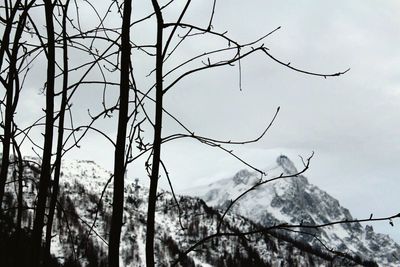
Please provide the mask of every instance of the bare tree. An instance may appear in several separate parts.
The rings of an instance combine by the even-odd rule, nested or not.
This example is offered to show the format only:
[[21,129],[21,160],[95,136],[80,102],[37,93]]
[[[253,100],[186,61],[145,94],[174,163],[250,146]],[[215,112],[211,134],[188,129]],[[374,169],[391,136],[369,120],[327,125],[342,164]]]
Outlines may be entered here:
[[115,148],[114,161],[114,178],[113,201],[113,208],[111,222],[111,229],[110,229],[108,262],[109,266],[119,266],[119,246],[123,215],[124,195],[124,179],[126,167],[125,160],[126,132],[128,120],[129,96],[130,85],[131,47],[130,40],[131,8],[131,0],[125,0],[123,4],[123,13],[121,34],[120,55],[121,59],[120,80],[119,103],[118,130]]
[[59,122],[58,125],[57,148],[56,149],[56,159],[54,165],[54,179],[52,183],[52,191],[46,226],[46,230],[45,253],[44,258],[46,262],[46,265],[48,265],[50,260],[50,255],[52,232],[53,221],[58,194],[59,188],[59,184],[61,169],[61,161],[63,149],[64,133],[64,127],[65,115],[68,103],[67,101],[68,75],[68,56],[67,33],[67,29],[68,9],[70,1],[68,0],[62,7],[62,40],[63,62],[63,79],[61,95],[62,95],[58,117]]
[[[157,199],[157,193],[160,165],[162,164],[161,155],[161,145],[166,142],[182,138],[191,138],[197,140],[206,145],[219,148],[231,155],[255,170],[261,173],[263,172],[249,164],[238,156],[232,151],[223,147],[224,144],[231,145],[255,142],[262,138],[271,125],[268,126],[261,136],[254,140],[242,141],[219,140],[207,137],[197,135],[186,127],[176,118],[167,112],[188,134],[176,134],[162,138],[161,131],[163,124],[162,118],[164,111],[163,100],[163,96],[179,82],[183,79],[188,77],[198,72],[219,67],[232,66],[236,63],[239,63],[239,77],[241,74],[241,60],[258,52],[264,54],[278,63],[295,71],[315,76],[328,77],[338,76],[347,72],[347,71],[330,74],[324,74],[306,71],[286,64],[271,55],[266,47],[261,42],[272,33],[279,29],[279,27],[256,40],[246,44],[242,44],[227,36],[226,31],[221,33],[214,31],[212,25],[215,9],[216,0],[212,8],[209,22],[207,27],[203,27],[182,22],[182,20],[191,4],[190,0],[187,1],[182,9],[176,22],[164,22],[163,11],[156,0],[151,0],[156,18],[156,52],[155,57],[156,61],[154,70],[155,74],[155,108],[154,139],[152,145],[152,158],[148,204],[147,219],[146,252],[146,262],[147,266],[155,266],[154,253],[154,235],[155,210]],[[164,64],[177,50],[180,45],[191,37],[200,35],[205,38],[210,35],[226,42],[226,47],[206,52],[196,55],[180,64],[172,68],[168,71],[164,71]],[[212,61],[211,56],[222,55],[227,52],[232,52],[233,56],[223,59],[216,59]],[[172,74],[180,71],[181,73],[167,85],[164,80]],[[187,64],[200,61],[203,66],[192,68],[186,68]],[[184,34],[178,35],[176,31],[184,29]],[[164,33],[170,31],[165,41],[164,39]],[[175,47],[169,49],[170,44],[175,42]]]
[[46,93],[46,103],[45,114],[46,112],[43,152],[39,184],[38,197],[32,237],[32,252],[33,266],[40,266],[41,262],[42,234],[43,230],[46,204],[51,177],[51,163],[53,143],[54,104],[55,69],[55,64],[56,60],[55,55],[55,36],[53,14],[55,4],[50,0],[44,0],[45,15],[46,21],[47,43],[47,70]]
[[[5,115],[3,127],[4,129],[4,133],[1,139],[3,147],[2,166],[0,172],[0,214],[4,193],[5,185],[7,178],[10,153],[10,146],[13,135],[12,131],[14,114],[17,106],[21,88],[21,82],[19,77],[20,73],[20,69],[24,62],[24,57],[22,57],[22,61],[21,63],[19,52],[23,45],[20,41],[25,27],[29,10],[35,1],[25,1],[23,5],[20,0],[19,0],[14,3],[10,2],[8,7],[6,0],[5,2],[6,17],[4,20],[5,24],[5,28],[0,48],[0,69],[3,73],[2,65],[5,60],[5,55],[7,54],[9,58],[8,60],[9,64],[4,70],[7,74],[6,78],[1,77],[0,80],[6,91]],[[17,26],[15,30],[14,37],[10,45],[10,40],[12,37],[12,29],[15,22]],[[23,10],[17,20],[16,18],[19,10]]]
[[157,190],[159,175],[161,149],[162,137],[161,139],[163,104],[163,60],[164,62],[163,53],[163,33],[164,23],[161,8],[156,0],[151,0],[156,15],[157,25],[156,50],[156,80],[155,85],[156,93],[155,106],[156,104],[154,131],[154,138],[152,152],[153,157],[151,170],[149,194],[148,200],[147,221],[146,246],[146,266],[154,266],[155,263],[154,258],[154,238],[155,232],[154,228],[155,222],[155,212],[157,197]]
[[[0,68],[2,72],[1,82],[5,90],[5,100],[1,104],[5,110],[3,125],[4,133],[2,137],[3,154],[0,178],[0,205],[3,197],[10,161],[10,146],[16,155],[15,180],[18,184],[18,202],[17,229],[21,230],[22,198],[23,158],[16,132],[29,139],[29,130],[41,124],[45,129],[43,145],[37,145],[42,151],[38,192],[32,236],[32,256],[34,266],[50,265],[52,230],[56,207],[63,208],[58,199],[62,160],[66,152],[79,145],[89,130],[101,135],[114,146],[114,171],[101,194],[93,223],[85,222],[89,229],[84,239],[89,239],[94,230],[101,201],[107,186],[113,181],[113,197],[111,223],[108,246],[108,266],[120,266],[119,257],[121,230],[123,225],[125,172],[128,164],[145,155],[149,156],[145,164],[150,180],[146,227],[146,265],[151,267],[156,265],[154,240],[156,235],[155,220],[158,197],[158,183],[163,171],[169,183],[179,214],[180,226],[185,230],[181,217],[181,209],[165,164],[162,159],[162,148],[165,143],[185,138],[190,138],[208,146],[222,150],[254,170],[260,173],[260,181],[246,190],[230,203],[219,218],[216,232],[190,245],[175,261],[175,266],[189,253],[208,241],[223,236],[248,236],[280,229],[291,231],[299,231],[309,228],[318,228],[334,224],[394,219],[400,215],[362,220],[330,222],[323,225],[295,225],[281,224],[238,233],[222,231],[222,225],[231,208],[243,197],[262,185],[278,179],[296,178],[308,169],[311,157],[305,161],[303,170],[293,175],[282,175],[268,180],[262,179],[264,173],[231,150],[230,145],[242,145],[256,142],[263,138],[274,122],[279,112],[279,108],[259,136],[249,140],[222,140],[197,134],[164,107],[164,95],[182,81],[200,72],[216,68],[237,66],[239,71],[239,88],[241,88],[241,63],[243,59],[258,53],[278,64],[297,72],[323,78],[340,76],[349,70],[329,74],[307,71],[284,62],[272,55],[262,41],[281,28],[279,27],[248,43],[241,43],[230,37],[227,33],[214,30],[213,23],[216,4],[215,0],[210,11],[208,24],[204,27],[183,21],[192,1],[187,0],[178,14],[178,18],[169,23],[166,10],[179,1],[172,0],[161,6],[157,0],[148,1],[154,10],[151,14],[132,22],[132,0],[112,1],[104,16],[98,13],[94,2],[83,1],[92,7],[99,20],[98,27],[82,30],[78,12],[81,2],[43,0],[45,4],[34,7],[44,8],[46,25],[45,37],[39,30],[28,13],[36,1],[18,0],[12,5],[13,1],[5,1],[6,18],[1,19],[5,26],[0,51]],[[46,105],[44,117],[24,130],[18,128],[13,118],[21,89],[20,74],[23,59],[30,51],[20,55],[19,51],[23,44],[21,40],[24,29],[28,33],[35,33],[40,45],[31,44],[33,51],[42,50],[46,57],[47,69],[45,88]],[[78,88],[90,84],[103,86],[102,110],[96,115],[89,114],[90,122],[85,125],[67,127],[65,120],[72,103],[72,97]],[[195,37],[214,38],[223,43],[222,47],[196,54],[173,66],[167,65],[178,52],[181,45]],[[139,90],[135,82],[131,54],[134,49],[155,61],[149,77],[154,81],[148,90]],[[130,33],[133,27],[142,23],[152,22],[155,18],[155,44],[136,44]],[[115,139],[93,124],[103,117],[108,119],[113,111],[118,111],[118,131]],[[72,48],[94,56],[91,62],[78,62],[78,66],[72,68],[68,58]],[[179,125],[183,131],[163,137],[164,117],[169,117]],[[121,18],[122,27],[112,28],[104,24],[112,6],[116,9]],[[107,86],[118,88],[118,102],[110,105],[105,100]],[[141,133],[145,122],[151,126],[151,142],[147,143]],[[101,78],[97,80],[85,80],[94,67],[98,67]],[[119,83],[107,80],[106,73],[119,73]],[[109,45],[98,50],[92,44],[98,39]],[[76,25],[69,11],[70,2],[75,3]],[[62,85],[59,93],[55,91],[55,80],[62,77]],[[76,82],[71,83],[71,72],[81,72]],[[57,96],[61,96],[59,112],[54,110]],[[43,228],[46,224],[45,250],[42,249]],[[56,49],[62,50],[62,62],[57,62]],[[55,127],[58,131],[55,150],[53,146]],[[26,30],[26,19],[31,21],[32,31]],[[3,62],[8,62],[8,67],[2,68]],[[105,243],[106,238],[96,233]],[[149,108],[145,103],[155,104]],[[149,117],[154,114],[154,121]],[[61,22],[56,18],[61,16]]]

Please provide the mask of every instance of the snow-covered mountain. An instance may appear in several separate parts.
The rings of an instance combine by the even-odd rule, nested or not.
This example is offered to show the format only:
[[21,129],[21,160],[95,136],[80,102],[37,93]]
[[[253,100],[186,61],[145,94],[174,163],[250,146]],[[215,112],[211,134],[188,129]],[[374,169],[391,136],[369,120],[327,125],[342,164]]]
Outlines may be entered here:
[[[353,219],[349,211],[340,205],[337,200],[324,191],[309,183],[306,177],[302,175],[286,179],[279,179],[264,184],[244,196],[230,210],[266,227],[281,223],[312,225],[324,224],[330,222],[349,220]],[[353,255],[376,261],[383,266],[400,266],[400,246],[388,236],[374,232],[372,226],[367,225],[364,227],[360,223],[338,224],[316,229],[305,229],[313,235],[297,235],[296,238],[320,248],[322,244],[312,236],[315,235],[330,248]],[[215,182],[208,185],[187,190],[186,194],[200,197],[209,205],[223,210],[240,194],[255,184],[259,182],[261,178],[265,180],[281,176],[285,176],[298,173],[297,169],[287,156],[280,155],[273,166],[265,170],[267,176],[262,178],[259,173],[242,170],[236,173],[233,177]]]
[[[238,193],[247,188],[259,178],[256,174],[246,171],[241,171],[232,178],[218,182],[197,191],[204,199],[191,196],[178,196],[180,211],[170,192],[159,191],[156,215],[156,227],[155,250],[157,266],[169,266],[181,255],[183,259],[178,266],[323,266],[346,266],[356,263],[368,266],[376,266],[374,261],[383,266],[400,266],[396,258],[400,251],[399,246],[386,236],[374,233],[371,227],[363,228],[359,225],[342,226],[324,230],[317,234],[330,245],[339,246],[342,251],[353,252],[349,257],[339,257],[304,236],[296,236],[283,232],[274,231],[262,232],[244,237],[241,233],[256,230],[279,221],[296,222],[302,220],[306,222],[317,222],[346,218],[351,218],[349,212],[340,206],[338,202],[322,191],[308,183],[305,177],[299,177],[292,180],[282,180],[258,189],[240,201],[224,219],[219,232],[217,229],[221,219],[223,206]],[[111,173],[105,170],[92,161],[64,161],[60,185],[59,203],[53,226],[52,253],[55,259],[66,266],[104,266],[107,256],[107,244],[111,213],[112,189]],[[124,222],[121,235],[120,260],[123,266],[145,266],[144,246],[148,189],[135,182],[126,184],[125,193]],[[33,220],[33,209],[36,199],[36,184],[38,177],[39,166],[34,163],[35,159],[29,159],[24,170],[24,209],[22,225],[28,242]],[[7,215],[10,219],[16,220],[17,192],[11,171],[5,199]],[[286,157],[279,157],[277,166],[269,171],[270,175],[281,172],[290,173],[296,171],[292,163]],[[0,238],[12,237],[16,227],[9,223],[1,223]],[[0,241],[0,265],[4,266],[1,261],[11,247]],[[205,237],[208,240],[184,257],[182,253]]]

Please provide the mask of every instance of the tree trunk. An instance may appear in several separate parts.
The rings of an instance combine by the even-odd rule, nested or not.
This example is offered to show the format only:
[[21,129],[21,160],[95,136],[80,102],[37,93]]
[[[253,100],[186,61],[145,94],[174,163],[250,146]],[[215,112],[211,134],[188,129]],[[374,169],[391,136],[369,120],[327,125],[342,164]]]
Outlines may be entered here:
[[[14,38],[9,67],[8,79],[6,85],[6,106],[4,126],[4,133],[2,142],[3,148],[3,154],[1,162],[0,177],[0,214],[2,209],[1,209],[8,172],[10,151],[10,147],[12,136],[12,127],[13,117],[18,100],[19,92],[19,83],[17,69],[16,65],[17,63],[19,46],[19,42],[22,35],[26,20],[27,13],[33,2],[27,5],[19,19],[17,29]],[[15,4],[3,35],[3,40],[0,49],[0,70],[3,62],[6,49],[8,49],[12,26],[17,9],[20,4],[18,0]],[[14,90],[14,82],[16,87]],[[13,95],[15,90],[15,96]]]
[[[11,129],[12,119],[13,113],[11,112],[13,96],[13,83],[8,81],[6,90],[6,108],[4,126],[4,131],[2,143],[3,148],[0,175],[0,212],[2,212],[1,208],[4,194],[5,186],[7,178],[9,163],[10,146],[11,136]],[[2,38],[2,42],[0,48],[0,70],[4,59],[5,52],[9,47],[9,43],[13,22],[17,8],[21,1],[17,1],[17,2],[12,10],[11,15],[8,19],[5,31]],[[13,79],[9,78],[9,81]],[[13,75],[8,75],[10,77]]]
[[15,245],[14,254],[13,258],[15,259],[14,266],[19,267],[17,266],[21,266],[21,261],[22,263],[21,257],[18,257],[19,250],[22,246],[21,241],[22,218],[23,208],[23,171],[24,167],[23,158],[21,153],[20,148],[15,139],[13,137],[13,146],[17,155],[16,160],[16,164],[18,164],[18,168],[17,166],[18,172],[17,176],[18,182],[18,190],[17,201],[18,205],[17,210],[16,236],[16,240]]
[[157,30],[156,53],[156,106],[155,115],[154,136],[153,147],[152,170],[150,180],[149,197],[148,201],[147,222],[146,249],[146,263],[147,267],[151,267],[155,265],[154,254],[155,219],[155,212],[157,197],[157,189],[158,185],[161,147],[161,141],[163,102],[163,54],[163,19],[161,10],[156,0],[152,0],[153,7],[157,18]]
[[48,42],[47,47],[48,47],[47,60],[48,64],[47,69],[46,101],[46,111],[45,128],[43,152],[39,185],[38,198],[36,208],[36,212],[33,229],[32,240],[32,266],[40,266],[42,257],[41,253],[42,239],[42,233],[43,229],[46,204],[51,177],[51,161],[52,151],[54,111],[54,88],[55,66],[55,45],[54,41],[53,6],[51,0],[44,0],[46,24]]
[[126,131],[128,122],[129,92],[130,55],[131,57],[130,34],[131,8],[131,0],[125,0],[124,3],[123,18],[121,34],[121,60],[119,113],[118,122],[118,128],[114,159],[114,176],[113,199],[113,208],[110,232],[109,243],[108,266],[119,267],[119,251],[120,239],[123,215],[124,195],[124,179],[126,166],[125,160]]
[[63,36],[63,78],[62,97],[60,107],[59,116],[58,135],[56,155],[54,175],[51,198],[50,202],[48,218],[46,228],[46,232],[45,251],[44,255],[45,259],[45,263],[46,267],[49,264],[50,258],[52,231],[53,220],[56,206],[59,189],[59,183],[61,168],[61,162],[63,145],[64,127],[64,121],[67,104],[68,71],[68,51],[66,29],[67,13],[70,0],[67,0],[63,8],[62,32]]
[[2,143],[3,148],[0,175],[0,214],[2,211],[2,207],[1,209],[5,189],[5,185],[7,180],[9,163],[10,150],[11,132],[13,117],[13,113],[12,109],[13,103],[13,81],[8,83],[6,91],[7,96],[6,97],[6,106],[4,126],[4,133]]

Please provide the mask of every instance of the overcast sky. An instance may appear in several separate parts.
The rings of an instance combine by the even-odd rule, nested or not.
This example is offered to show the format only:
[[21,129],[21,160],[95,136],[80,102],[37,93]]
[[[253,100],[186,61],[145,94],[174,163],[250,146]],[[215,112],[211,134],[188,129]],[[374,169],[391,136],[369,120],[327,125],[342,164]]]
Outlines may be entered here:
[[[261,168],[270,164],[273,158],[281,153],[288,154],[300,166],[297,155],[308,155],[312,150],[316,153],[309,171],[306,175],[310,181],[334,196],[358,218],[368,217],[371,212],[377,217],[398,213],[400,200],[399,188],[400,152],[400,21],[400,3],[395,1],[252,1],[244,6],[242,1],[220,1],[217,5],[214,29],[227,32],[242,41],[253,39],[281,25],[282,29],[267,39],[264,44],[270,48],[272,54],[294,66],[317,72],[332,73],[352,68],[346,75],[337,78],[323,79],[293,72],[260,55],[249,58],[243,62],[243,91],[238,90],[237,69],[220,70],[198,76],[195,83],[187,82],[168,96],[167,106],[200,134],[237,139],[253,138],[260,132],[272,116],[277,106],[282,108],[275,124],[267,136],[256,144],[235,149],[240,154]],[[165,150],[172,174],[176,174],[175,185],[180,188],[208,182],[231,175],[244,166],[220,152],[187,142],[167,146]],[[391,234],[400,242],[400,226],[391,227],[386,223],[375,224],[377,230]]]
[[[340,77],[324,79],[297,73],[275,63],[261,54],[250,57],[242,61],[242,92],[238,87],[238,67],[208,71],[184,80],[166,95],[166,108],[197,133],[206,136],[236,140],[255,138],[270,121],[277,107],[281,106],[281,112],[268,134],[259,143],[234,148],[236,152],[251,163],[260,168],[268,167],[280,153],[288,155],[299,166],[298,155],[308,156],[313,150],[316,154],[306,175],[310,181],[333,196],[357,218],[366,218],[372,213],[376,216],[386,216],[400,212],[399,176],[400,166],[400,48],[400,1],[347,0],[335,1],[248,1],[231,0],[218,1],[213,25],[216,32],[228,31],[227,35],[244,43],[255,39],[279,26],[283,27],[264,41],[271,54],[295,67],[314,72],[333,73],[351,68],[349,72]],[[245,166],[222,152],[191,141],[177,141],[164,145],[162,153],[175,186],[178,190],[211,182],[232,175]],[[94,159],[106,168],[112,169],[112,148],[92,136],[81,148],[70,153],[70,157]],[[195,1],[185,20],[206,27],[212,1]],[[190,43],[177,52],[171,63],[180,62],[188,55],[203,48],[213,47],[211,38]],[[373,225],[378,231],[388,233],[400,242],[400,221],[393,228],[387,222]],[[43,100],[36,88],[26,93],[31,95],[22,99],[21,108],[32,107]],[[142,169],[144,163],[138,162],[129,167],[129,178],[140,177],[143,182],[148,182]],[[154,30],[144,27],[133,31],[136,38],[154,38]],[[171,133],[180,129],[172,121],[167,119],[164,126],[164,133]],[[91,100],[91,93],[85,93],[77,102]],[[138,1],[134,13],[146,13],[139,9],[144,1]],[[116,134],[115,124],[110,124],[109,133]],[[146,70],[137,68],[138,74],[144,74]],[[135,64],[143,64],[139,56]]]

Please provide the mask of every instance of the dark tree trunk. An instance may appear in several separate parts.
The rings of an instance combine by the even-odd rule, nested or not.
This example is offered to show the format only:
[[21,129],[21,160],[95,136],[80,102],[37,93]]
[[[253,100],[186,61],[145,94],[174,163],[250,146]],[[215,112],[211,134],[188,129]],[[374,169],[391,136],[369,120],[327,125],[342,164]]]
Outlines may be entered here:
[[[1,209],[7,177],[9,164],[10,150],[10,146],[12,138],[12,126],[13,118],[18,100],[19,92],[19,83],[18,79],[17,62],[19,46],[20,46],[19,42],[22,35],[26,20],[27,13],[33,2],[26,6],[24,11],[19,19],[17,29],[14,38],[11,56],[9,66],[8,80],[5,84],[6,90],[6,106],[4,126],[4,133],[2,142],[3,150],[3,156],[1,161],[0,178],[0,212],[1,214]],[[5,51],[8,49],[12,26],[13,21],[18,7],[21,1],[17,1],[12,11],[5,30],[0,50],[0,68],[1,68],[4,58]],[[13,88],[15,83],[15,89]],[[15,96],[13,95],[15,90]]]
[[3,199],[8,172],[10,152],[11,132],[13,117],[13,113],[12,109],[13,103],[13,81],[8,82],[6,92],[7,96],[6,97],[6,106],[4,126],[4,133],[2,143],[3,149],[2,154],[3,152],[2,158],[0,174],[0,213],[2,210],[1,208]]
[[40,266],[42,257],[41,253],[42,251],[42,236],[46,204],[51,177],[51,161],[52,151],[54,111],[54,88],[55,66],[55,50],[54,35],[53,12],[54,7],[51,0],[44,0],[46,24],[48,42],[47,47],[48,47],[47,60],[48,64],[47,71],[46,98],[46,111],[45,128],[43,152],[40,176],[38,196],[35,218],[33,227],[32,242],[32,266]]
[[15,15],[21,2],[21,0],[17,0],[11,12],[9,17],[5,19],[7,19],[7,24],[3,35],[1,44],[0,49],[0,69],[1,69],[3,61],[4,61],[4,56],[5,52],[8,48],[10,39],[11,32],[14,21]]
[[50,261],[50,254],[52,233],[52,229],[53,221],[57,200],[59,189],[59,182],[61,170],[61,162],[63,146],[64,127],[64,123],[65,113],[67,105],[67,98],[68,76],[68,51],[66,29],[67,13],[70,0],[67,0],[63,8],[62,30],[63,38],[63,78],[62,97],[60,107],[59,116],[58,135],[56,155],[54,175],[51,198],[50,202],[49,211],[46,228],[46,232],[45,251],[44,255],[46,263],[46,267]]
[[17,165],[18,172],[17,177],[18,175],[18,193],[17,200],[18,204],[17,211],[16,236],[16,240],[14,252],[15,257],[14,255],[15,262],[14,266],[19,267],[17,266],[21,266],[22,259],[17,255],[19,250],[22,246],[21,241],[22,218],[23,208],[23,172],[24,166],[23,159],[19,146],[14,138],[13,139],[13,146],[16,152],[17,156],[16,162],[18,166]]
[[[19,98],[20,92],[20,87],[19,72],[17,69],[17,63],[18,53],[20,45],[20,40],[23,33],[24,28],[26,24],[26,20],[28,12],[32,5],[33,5],[34,1],[31,1],[25,8],[23,12],[20,17],[18,24],[17,29],[14,40],[12,51],[12,58],[10,64],[10,71],[15,73],[9,76],[11,80],[10,83],[15,83],[15,93],[11,110],[12,113],[11,118],[13,124],[13,116],[16,109]],[[22,178],[23,180],[23,160],[19,145],[15,139],[14,134],[14,130],[12,130],[11,137],[14,149],[14,157],[16,153],[16,161],[18,172],[18,190],[17,201],[18,205],[17,212],[17,246],[19,243],[19,239],[22,221],[23,189]]]
[[153,7],[157,18],[157,29],[156,52],[156,104],[155,117],[154,134],[153,149],[152,168],[150,180],[149,197],[148,202],[147,223],[146,246],[146,263],[147,267],[151,267],[155,265],[154,256],[154,247],[155,225],[155,212],[157,197],[157,189],[158,185],[161,147],[162,114],[163,110],[163,33],[163,19],[161,10],[156,0],[152,0]]
[[120,84],[120,92],[118,126],[118,130],[116,142],[114,161],[114,177],[113,200],[113,209],[111,223],[109,242],[108,266],[119,267],[119,251],[120,239],[123,215],[124,195],[124,178],[126,166],[125,161],[126,130],[128,121],[129,87],[130,59],[131,52],[130,39],[131,4],[131,0],[125,0],[124,3],[123,18],[121,36],[121,61]]
[[[2,158],[0,174],[0,213],[1,211],[1,207],[4,194],[6,179],[7,181],[7,176],[9,164],[10,145],[11,135],[11,123],[13,114],[11,112],[13,96],[13,85],[11,82],[11,87],[9,81],[6,86],[6,108],[4,126],[4,131],[2,143],[3,149],[2,154]],[[4,59],[5,51],[8,49],[12,26],[16,11],[19,4],[20,0],[15,4],[15,5],[8,20],[2,39],[2,42],[0,48],[0,69]]]

